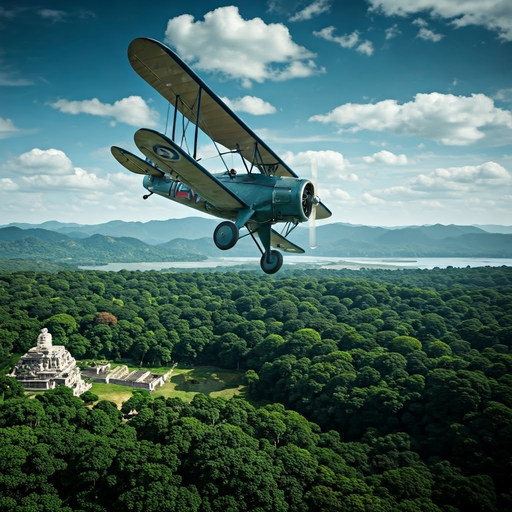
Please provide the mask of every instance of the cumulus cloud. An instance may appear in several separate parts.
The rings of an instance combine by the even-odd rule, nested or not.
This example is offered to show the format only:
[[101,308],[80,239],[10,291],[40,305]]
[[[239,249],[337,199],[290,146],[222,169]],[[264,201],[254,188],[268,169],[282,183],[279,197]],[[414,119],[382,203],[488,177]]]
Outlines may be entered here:
[[422,18],[418,18],[413,21],[413,25],[416,25],[420,27],[417,37],[424,40],[435,42],[439,42],[444,36],[444,35],[436,33],[428,28],[428,23],[424,20]]
[[330,10],[330,4],[329,0],[316,0],[295,14],[291,17],[289,19],[290,22],[303,21],[311,19]]
[[314,31],[313,34],[318,37],[338,44],[343,48],[348,48],[350,49],[355,48],[359,52],[369,56],[373,54],[374,49],[372,44],[369,40],[361,41],[360,37],[360,33],[356,30],[350,34],[346,34],[341,36],[334,36],[335,26],[330,26],[318,31]]
[[450,21],[452,25],[458,28],[463,26],[476,25],[482,26],[489,30],[497,32],[499,37],[505,41],[512,41],[512,6],[509,0],[487,0],[483,1],[465,0],[424,0],[413,2],[409,0],[368,0],[370,4],[370,10],[378,12],[388,16],[408,16],[424,12],[429,14],[433,17],[443,18]]
[[495,95],[494,94],[493,99],[504,102],[508,103],[512,103],[512,88],[504,88],[506,89],[501,89],[497,91]]
[[372,205],[380,205],[385,204],[385,201],[369,193],[366,192],[362,194],[362,200],[363,204]]
[[258,97],[250,96],[245,96],[240,98],[230,99],[223,97],[221,98],[228,107],[235,111],[248,113],[254,115],[261,115],[272,114],[276,112],[276,108],[274,106]]
[[2,169],[18,173],[27,174],[35,174],[39,175],[43,174],[52,176],[69,174],[73,169],[72,162],[63,151],[55,149],[42,150],[38,148],[34,148],[28,152],[22,154],[9,160],[2,165]]
[[6,119],[0,118],[0,139],[8,138],[9,137],[15,134],[20,131],[14,124],[11,119]]
[[109,181],[98,177],[95,173],[89,173],[83,169],[77,167],[73,169],[72,174],[61,176],[40,175],[27,177],[26,175],[22,177],[23,183],[30,188],[33,187],[34,192],[42,189],[61,190],[93,190],[104,189],[110,185]]
[[382,150],[382,151],[375,153],[371,156],[366,156],[362,159],[367,163],[379,163],[389,165],[405,165],[409,162],[405,154],[397,155],[393,153],[386,150]]
[[490,161],[480,165],[445,168],[439,168],[432,172],[427,174],[421,174],[416,177],[409,180],[410,185],[416,190],[428,191],[435,190],[457,190],[461,191],[478,190],[485,188],[493,188],[511,184],[512,182],[512,177],[508,171],[502,166],[495,162]]
[[8,192],[18,190],[19,186],[9,178],[1,178],[0,181],[0,193],[3,192]]
[[[341,172],[345,171],[350,164],[341,153],[330,150],[318,151],[310,151],[300,152],[296,154],[292,152],[288,151],[282,155],[282,159],[292,168],[306,168],[309,172],[311,161],[315,158],[317,162],[319,174],[324,170],[330,172],[334,171]],[[296,171],[297,175],[302,173]]]
[[449,94],[434,93],[426,94],[415,95],[414,100],[400,105],[396,100],[384,100],[374,104],[356,104],[350,103],[337,107],[328,114],[312,116],[309,120],[324,123],[334,123],[344,130],[355,132],[362,130],[387,131],[403,135],[412,135],[436,141],[446,145],[466,146],[477,142],[497,145],[509,143],[512,132],[512,113],[494,106],[493,100],[482,94],[474,94],[470,97],[456,96]]
[[234,79],[240,79],[244,86],[248,87],[254,82],[262,83],[266,80],[280,81],[300,77],[310,76],[322,72],[312,60],[316,55],[293,41],[287,27],[280,23],[266,24],[260,17],[247,20],[242,18],[236,5],[218,8],[205,14],[204,21],[195,21],[192,15],[182,15],[169,20],[165,34],[165,41],[176,49],[183,59],[201,70],[220,73]]
[[398,24],[394,24],[394,25],[386,29],[385,34],[385,39],[387,40],[392,39],[396,37],[402,33],[398,28]]
[[473,165],[445,168],[438,168],[431,172],[423,173],[405,180],[399,185],[395,185],[385,188],[372,190],[367,193],[363,199],[369,204],[377,204],[381,201],[385,202],[398,203],[405,201],[417,201],[419,205],[440,207],[443,203],[439,201],[462,201],[468,205],[472,202],[482,204],[487,201],[491,201],[495,199],[497,189],[506,189],[512,185],[512,176],[504,167],[495,162],[490,161],[479,165]]
[[50,106],[64,113],[68,113],[74,115],[84,113],[97,116],[111,118],[115,121],[125,123],[132,126],[141,126],[152,127],[156,126],[159,116],[158,112],[150,108],[144,100],[138,96],[131,96],[117,101],[113,104],[106,104],[101,102],[97,99],[78,101],[70,101],[62,99],[50,104]]

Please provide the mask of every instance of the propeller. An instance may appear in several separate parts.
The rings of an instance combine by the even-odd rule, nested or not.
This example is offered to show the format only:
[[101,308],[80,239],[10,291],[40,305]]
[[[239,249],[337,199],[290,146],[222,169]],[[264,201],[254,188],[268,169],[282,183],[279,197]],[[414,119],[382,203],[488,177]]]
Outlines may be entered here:
[[320,201],[317,195],[317,183],[318,179],[317,162],[317,158],[311,158],[311,181],[313,185],[313,193],[311,197],[311,211],[308,222],[309,226],[309,244],[311,249],[315,249],[317,247],[316,236],[316,208]]

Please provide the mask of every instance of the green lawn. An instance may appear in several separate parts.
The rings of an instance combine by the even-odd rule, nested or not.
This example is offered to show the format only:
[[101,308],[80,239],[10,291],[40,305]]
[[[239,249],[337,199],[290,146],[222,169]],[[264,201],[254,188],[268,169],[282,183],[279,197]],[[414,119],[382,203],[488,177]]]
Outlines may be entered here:
[[153,396],[178,397],[189,402],[198,392],[213,397],[221,396],[228,399],[242,392],[244,388],[242,382],[244,373],[241,371],[227,370],[207,366],[209,367],[185,368],[175,368],[168,382],[163,387],[156,389]]
[[104,383],[92,382],[92,387],[90,391],[98,396],[100,400],[106,400],[114,402],[120,407],[122,403],[128,400],[132,395],[132,390],[136,388],[115,384],[108,384]]

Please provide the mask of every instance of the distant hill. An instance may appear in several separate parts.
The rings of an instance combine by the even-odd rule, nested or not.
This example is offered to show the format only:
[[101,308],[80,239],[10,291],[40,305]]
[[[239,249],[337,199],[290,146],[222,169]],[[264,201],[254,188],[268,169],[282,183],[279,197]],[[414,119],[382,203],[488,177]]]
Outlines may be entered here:
[[57,232],[44,229],[33,228],[23,229],[13,226],[0,229],[0,241],[10,241],[33,237],[44,241],[53,242],[67,239],[68,237]]
[[508,234],[512,234],[512,226],[494,225],[476,225],[475,227],[481,228],[481,229],[491,233]]
[[[41,229],[32,229],[22,230],[18,228],[9,227],[0,229],[0,260],[20,260],[39,261],[58,263],[66,263],[77,265],[98,264],[116,262],[167,261],[200,261],[205,258],[183,250],[172,250],[168,248],[149,245],[137,239],[128,237],[109,237],[97,234],[81,240],[73,239],[61,234]],[[27,237],[21,237],[24,232]]]
[[198,239],[207,236],[211,236],[219,220],[197,217],[189,217],[181,219],[171,219],[163,221],[135,222],[127,222],[119,220],[111,221],[103,224],[93,225],[66,224],[55,221],[46,222],[38,226],[14,223],[10,225],[25,229],[38,227],[55,231],[67,235],[71,238],[82,238],[96,234],[108,236],[136,238],[146,243],[154,245],[164,243],[176,238]]
[[[170,219],[166,221],[134,222],[113,221],[105,224],[85,226],[64,224],[55,221],[44,224],[56,228],[55,232],[31,226],[24,229],[14,226],[0,229],[0,243],[19,243],[14,246],[0,248],[0,259],[4,253],[19,259],[21,253],[42,259],[46,251],[51,261],[70,261],[69,258],[78,258],[82,261],[122,262],[188,260],[195,258],[233,256],[254,256],[259,254],[250,237],[242,238],[231,251],[223,252],[216,248],[212,240],[212,234],[219,220],[199,217],[192,217],[183,219]],[[467,257],[512,258],[512,234],[502,233],[490,233],[476,226],[442,225],[414,226],[391,228],[364,226],[342,223],[318,224],[317,231],[318,248],[314,250],[309,249],[309,231],[306,225],[300,225],[289,236],[290,241],[304,248],[308,255],[342,257]],[[22,243],[27,237],[34,238],[40,242]],[[50,244],[49,248],[41,246],[42,242]]]

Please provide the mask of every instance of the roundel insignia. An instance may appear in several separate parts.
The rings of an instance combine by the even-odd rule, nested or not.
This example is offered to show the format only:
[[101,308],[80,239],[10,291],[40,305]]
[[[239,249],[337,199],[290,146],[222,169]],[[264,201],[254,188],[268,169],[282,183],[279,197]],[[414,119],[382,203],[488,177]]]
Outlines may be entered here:
[[181,158],[179,153],[175,150],[169,147],[161,145],[153,145],[153,152],[159,156],[163,159],[173,161],[177,161]]

